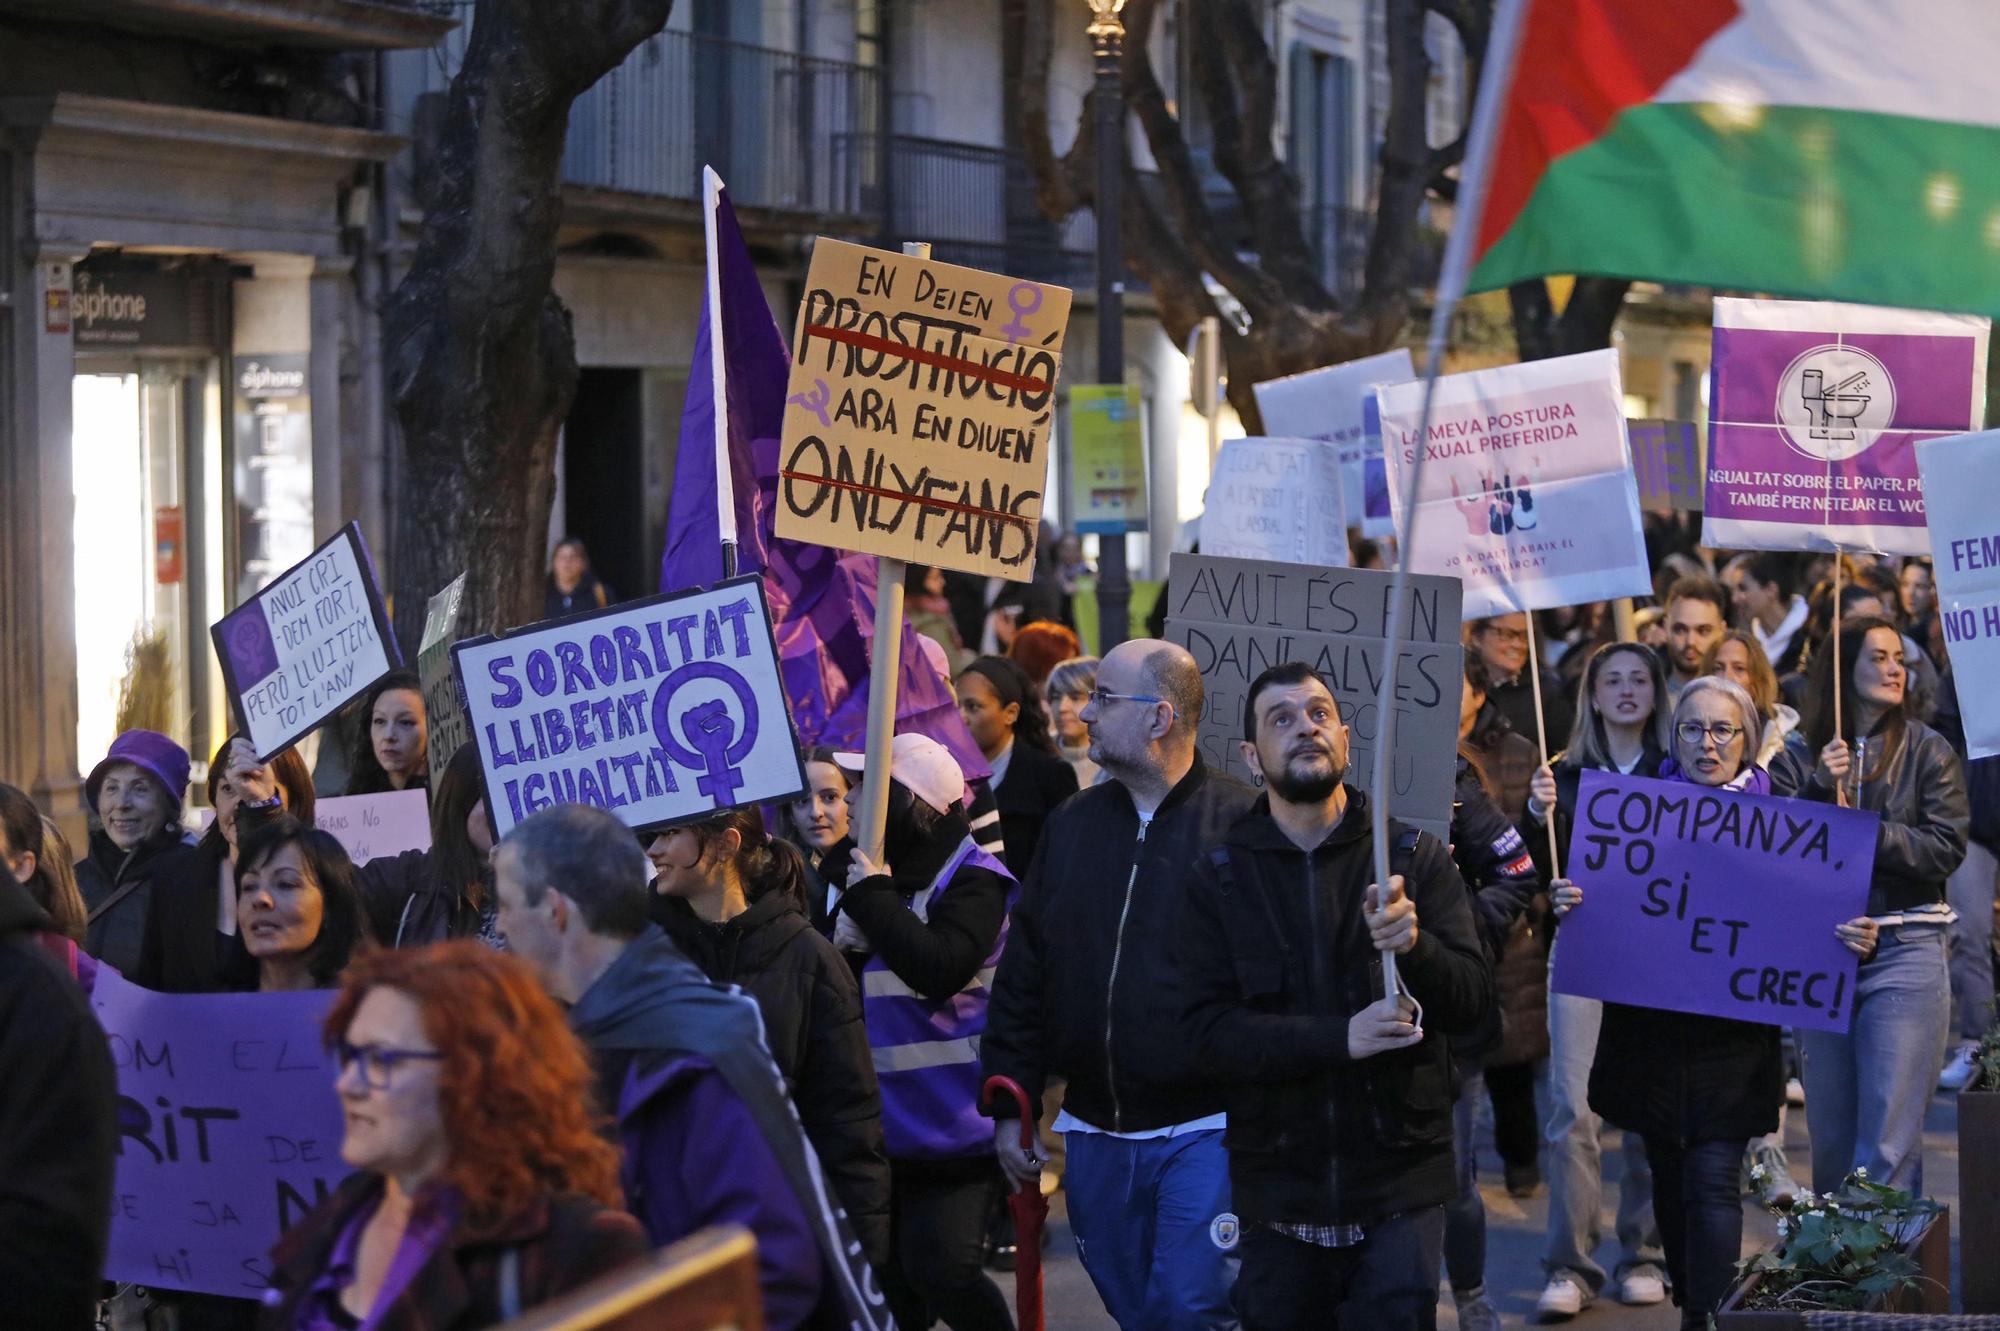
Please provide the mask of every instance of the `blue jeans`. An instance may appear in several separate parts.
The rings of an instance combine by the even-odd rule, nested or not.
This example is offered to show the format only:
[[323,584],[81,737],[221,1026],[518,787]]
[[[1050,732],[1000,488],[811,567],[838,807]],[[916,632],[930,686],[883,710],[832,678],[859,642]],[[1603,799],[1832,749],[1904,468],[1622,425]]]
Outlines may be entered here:
[[1337,1327],[1341,1331],[1435,1331],[1438,1297],[1436,1280],[1444,1222],[1441,1207],[1395,1216],[1367,1227],[1362,1243],[1346,1248],[1325,1248],[1252,1224],[1245,1229],[1242,1271],[1234,1296],[1246,1331],[1318,1331]]
[[1645,1143],[1652,1174],[1654,1203],[1675,1303],[1680,1306],[1683,1331],[1700,1331],[1729,1290],[1741,1248],[1743,1220],[1738,1173],[1746,1144],[1745,1139],[1709,1140],[1685,1143],[1648,1138]]
[[1459,1194],[1445,1208],[1443,1255],[1447,1277],[1454,1291],[1473,1291],[1483,1286],[1486,1260],[1486,1214],[1478,1185],[1478,1165],[1476,1151],[1476,1108],[1483,1097],[1484,1069],[1476,1059],[1457,1059],[1459,1091],[1453,1106],[1453,1141]]
[[1948,900],[1960,918],[1951,928],[1950,974],[1953,1005],[1953,1029],[1961,1040],[1978,1041],[1993,1021],[1992,1006],[1995,998],[1994,945],[1994,904],[1996,885],[2000,885],[2000,865],[1986,848],[1975,842],[1968,845],[1966,858],[1947,881]]
[[[1588,1106],[1588,1081],[1601,1024],[1602,1004],[1597,1000],[1552,992],[1549,996],[1551,1113],[1543,1133],[1547,1146],[1548,1224],[1543,1255],[1544,1275],[1570,1274],[1595,1296],[1606,1284],[1607,1274],[1593,1256],[1601,1238],[1601,1122]],[[1652,1179],[1641,1140],[1634,1132],[1622,1134],[1623,1171],[1616,1217],[1618,1257],[1615,1273],[1621,1279],[1634,1267],[1662,1262],[1661,1240],[1654,1220]]]
[[1845,1035],[1802,1029],[1798,1032],[1812,1148],[1814,1192],[1832,1191],[1856,1166],[1866,1167],[1871,1181],[1922,1194],[1922,1125],[1943,1064],[1949,1033],[1949,990],[1946,928],[1940,924],[1883,927],[1874,958],[1860,965],[1851,1030]]
[[1172,1137],[1131,1140],[1080,1131],[1065,1134],[1068,1214],[1080,1259],[1112,1319],[1125,1331],[1233,1331],[1238,1322],[1229,1298],[1238,1270],[1239,1225],[1231,1209],[1227,1158],[1221,1129]]

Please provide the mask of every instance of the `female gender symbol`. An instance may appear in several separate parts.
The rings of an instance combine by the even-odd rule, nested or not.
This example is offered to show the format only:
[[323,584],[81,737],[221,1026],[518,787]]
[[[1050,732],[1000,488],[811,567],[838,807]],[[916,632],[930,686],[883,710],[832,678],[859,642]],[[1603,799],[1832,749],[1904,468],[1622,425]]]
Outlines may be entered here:
[[1017,343],[1029,337],[1032,330],[1025,324],[1025,316],[1039,312],[1045,295],[1039,285],[1029,282],[1016,282],[1008,294],[1008,303],[1015,317],[1010,323],[1002,326],[1000,330],[1010,343]]
[[[753,750],[759,731],[758,707],[753,690],[739,673],[725,665],[706,661],[686,663],[666,678],[657,691],[651,708],[655,734],[667,754],[684,768],[705,772],[697,781],[697,789],[713,798],[718,808],[734,804],[735,791],[745,783],[737,768]],[[690,743],[682,744],[672,728],[669,704],[676,693],[685,685],[697,679],[713,679],[729,688],[736,695],[742,719],[739,729],[719,698],[687,709],[682,715],[682,731]]]

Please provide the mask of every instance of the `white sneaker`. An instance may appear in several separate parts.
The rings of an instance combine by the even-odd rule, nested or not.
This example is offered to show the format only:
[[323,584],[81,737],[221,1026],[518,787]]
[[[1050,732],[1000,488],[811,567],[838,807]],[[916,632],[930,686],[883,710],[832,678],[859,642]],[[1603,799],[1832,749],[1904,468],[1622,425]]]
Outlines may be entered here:
[[1667,1299],[1666,1282],[1660,1272],[1650,1265],[1641,1265],[1631,1269],[1619,1282],[1617,1296],[1621,1303],[1632,1306],[1648,1306],[1660,1304]]
[[1972,1078],[1976,1069],[1975,1057],[1979,1046],[1973,1042],[1967,1042],[1960,1045],[1942,1070],[1938,1084],[1940,1089],[1954,1092],[1962,1090]]
[[1797,1077],[1792,1077],[1787,1080],[1785,1092],[1786,1104],[1791,1107],[1803,1107],[1805,1103],[1805,1094],[1801,1080]]
[[1580,1313],[1593,1297],[1576,1277],[1565,1271],[1558,1271],[1550,1277],[1536,1304],[1536,1322],[1549,1323],[1566,1321]]

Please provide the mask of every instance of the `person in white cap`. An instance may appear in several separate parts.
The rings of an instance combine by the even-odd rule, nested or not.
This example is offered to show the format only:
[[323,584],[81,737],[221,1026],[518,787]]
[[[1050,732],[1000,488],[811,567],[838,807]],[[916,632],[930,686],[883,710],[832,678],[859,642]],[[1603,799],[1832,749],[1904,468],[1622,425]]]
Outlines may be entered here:
[[[925,735],[900,734],[892,746],[884,864],[875,863],[861,847],[853,852],[845,893],[836,905],[835,942],[848,952],[862,984],[865,1024],[879,1082],[892,1182],[892,1260],[881,1274],[891,1310],[900,1326],[919,1328],[940,1320],[955,1331],[1011,1331],[1012,1319],[1004,1297],[982,1267],[986,1217],[1002,1186],[988,1122],[980,1115],[978,1047],[985,1027],[989,983],[999,959],[1016,885],[1000,860],[972,839],[965,813],[963,772],[948,750]],[[838,753],[835,762],[858,773],[867,763],[861,753]],[[847,796],[852,807],[861,798],[861,782]]]

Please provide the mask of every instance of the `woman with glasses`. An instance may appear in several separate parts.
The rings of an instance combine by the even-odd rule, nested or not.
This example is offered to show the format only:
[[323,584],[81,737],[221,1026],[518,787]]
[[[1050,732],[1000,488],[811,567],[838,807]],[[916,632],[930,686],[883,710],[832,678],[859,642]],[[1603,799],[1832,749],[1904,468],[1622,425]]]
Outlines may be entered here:
[[346,1116],[341,1158],[356,1171],[277,1244],[264,1326],[292,1331],[363,1327],[376,1331],[445,1331],[495,1325],[646,1255],[650,1246],[640,1225],[621,1210],[617,1150],[596,1132],[593,1078],[587,1058],[559,1010],[521,962],[470,941],[371,953],[351,966],[323,1027],[338,1070],[334,1085]]
[[1919,1194],[1923,1188],[1921,1147],[1924,1115],[1943,1065],[1949,1032],[1948,932],[1955,916],[1947,903],[1946,881],[1966,855],[1969,811],[1964,770],[1946,739],[1908,713],[1903,636],[1886,618],[1843,619],[1838,640],[1839,724],[1836,728],[1834,650],[1819,651],[1812,664],[1803,727],[1811,760],[1787,752],[1773,766],[1773,781],[1780,792],[1877,812],[1881,819],[1866,916],[1843,927],[1843,938],[1861,957],[1850,1033],[1799,1032],[1816,1191],[1830,1190],[1855,1167],[1866,1167],[1872,1180]]
[[758,1003],[767,1041],[808,1136],[871,1264],[880,1267],[889,1259],[889,1171],[881,1119],[881,1102],[855,977],[837,947],[815,930],[806,915],[804,860],[790,842],[768,835],[759,809],[746,806],[694,823],[642,835],[656,875],[648,912],[686,956],[715,982],[739,986]]
[[[1774,1130],[1783,1091],[1783,1068],[1777,1027],[1607,1002],[1589,1082],[1589,1106],[1607,1121],[1642,1138],[1652,1174],[1655,1211],[1683,1331],[1703,1329],[1732,1281],[1743,1230],[1738,1168],[1750,1139]],[[1660,766],[1659,779],[1749,794],[1769,794],[1768,775],[1751,761],[1762,739],[1763,723],[1748,693],[1727,678],[1705,675],[1684,687],[1673,712],[1673,752]],[[1582,888],[1558,878],[1550,894],[1558,915],[1588,908]]]
[[[1573,1317],[1605,1287],[1608,1275],[1593,1255],[1600,1239],[1601,1159],[1599,1121],[1588,1104],[1588,1079],[1598,1040],[1603,1005],[1598,1000],[1551,992],[1549,998],[1551,1110],[1542,1132],[1547,1151],[1549,1216],[1543,1256],[1546,1283],[1537,1305],[1542,1318]],[[1554,820],[1557,844],[1567,847],[1582,771],[1597,770],[1655,777],[1671,746],[1666,683],[1660,655],[1637,643],[1614,643],[1598,648],[1586,663],[1579,686],[1575,723],[1566,749],[1534,774],[1523,827],[1532,854],[1545,855],[1545,824]],[[1652,1214],[1652,1179],[1636,1135],[1625,1138],[1616,1227],[1619,1255],[1611,1276],[1613,1293],[1622,1303],[1655,1305],[1666,1298],[1659,1238]]]

